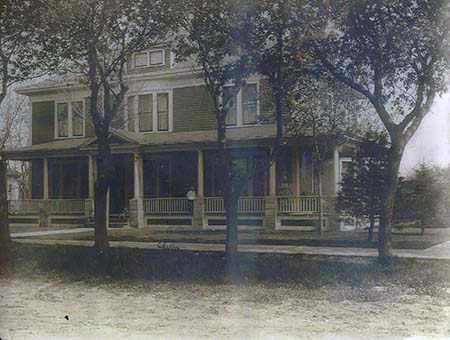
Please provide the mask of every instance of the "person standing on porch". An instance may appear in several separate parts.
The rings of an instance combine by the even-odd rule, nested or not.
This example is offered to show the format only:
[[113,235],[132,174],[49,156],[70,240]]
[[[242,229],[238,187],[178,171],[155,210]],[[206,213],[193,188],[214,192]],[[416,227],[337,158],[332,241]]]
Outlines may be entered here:
[[196,192],[193,186],[190,186],[190,187],[189,191],[188,191],[186,196],[188,200],[189,208],[192,212],[193,210],[193,203],[196,198]]

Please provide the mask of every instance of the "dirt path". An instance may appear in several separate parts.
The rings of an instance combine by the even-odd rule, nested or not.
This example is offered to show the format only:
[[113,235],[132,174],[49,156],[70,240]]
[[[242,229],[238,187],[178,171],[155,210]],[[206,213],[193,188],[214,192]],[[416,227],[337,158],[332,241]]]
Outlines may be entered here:
[[390,339],[450,339],[450,294],[443,297],[420,295],[416,291],[395,286],[385,287],[356,288],[340,285],[327,286],[317,289],[308,289],[298,284],[279,285],[275,284],[219,285],[180,283],[120,282],[115,281],[99,282],[67,281],[49,274],[30,277],[0,278],[0,330],[8,330],[12,339],[31,340],[57,340],[180,339]]

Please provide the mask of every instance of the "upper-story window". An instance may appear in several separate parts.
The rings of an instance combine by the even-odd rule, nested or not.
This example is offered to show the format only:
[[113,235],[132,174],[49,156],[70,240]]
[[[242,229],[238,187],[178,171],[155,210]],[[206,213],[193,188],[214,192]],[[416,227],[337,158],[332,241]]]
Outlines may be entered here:
[[56,102],[56,113],[55,136],[57,138],[61,138],[80,137],[84,136],[84,101],[73,101],[71,102]]
[[160,132],[171,131],[172,118],[171,109],[171,92],[155,92],[143,94],[128,97],[127,114],[129,130],[139,132]]
[[[226,122],[228,126],[239,126],[256,124],[259,109],[258,100],[258,83],[248,83],[243,85],[237,94],[235,94],[231,100],[232,105],[226,117]],[[232,87],[225,87],[224,96],[224,100],[227,101],[232,94]]]
[[165,64],[165,50],[163,49],[159,49],[157,50],[152,50],[135,53],[133,56],[133,67],[136,68],[154,66],[161,66]]
[[338,190],[339,192],[342,188],[342,182],[344,178],[344,174],[345,175],[349,174],[351,168],[352,162],[352,158],[350,157],[341,157],[339,160],[339,175]]

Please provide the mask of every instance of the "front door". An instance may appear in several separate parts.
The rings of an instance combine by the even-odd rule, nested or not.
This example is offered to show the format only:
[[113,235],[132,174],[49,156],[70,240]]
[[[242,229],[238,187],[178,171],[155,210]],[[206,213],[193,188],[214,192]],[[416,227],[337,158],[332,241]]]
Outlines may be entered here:
[[113,157],[115,172],[114,178],[112,179],[110,187],[110,214],[112,215],[121,214],[125,209],[129,209],[129,201],[133,196],[133,182],[134,178],[133,173],[133,166],[132,157],[129,155],[118,155]]

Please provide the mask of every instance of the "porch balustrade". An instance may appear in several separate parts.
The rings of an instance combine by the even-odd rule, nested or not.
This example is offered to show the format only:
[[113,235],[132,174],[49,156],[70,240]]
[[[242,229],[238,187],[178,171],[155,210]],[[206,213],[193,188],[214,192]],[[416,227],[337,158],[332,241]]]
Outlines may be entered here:
[[[241,197],[238,202],[238,213],[244,214],[249,213],[249,214],[256,213],[264,213],[265,209],[265,197]],[[224,198],[222,197],[205,197],[205,212],[211,214],[221,214],[225,213]]]
[[50,202],[50,213],[65,214],[83,214],[85,209],[85,200],[83,199],[51,199]]
[[278,203],[277,201],[278,207],[278,212],[282,214],[311,214],[319,212],[319,198],[316,196],[289,196],[284,197],[277,197]]
[[40,205],[40,200],[38,199],[23,199],[21,200],[8,200],[8,213],[11,214],[30,214],[39,213]]
[[147,214],[192,214],[193,210],[193,202],[188,200],[187,198],[145,198],[144,201],[144,213]]

